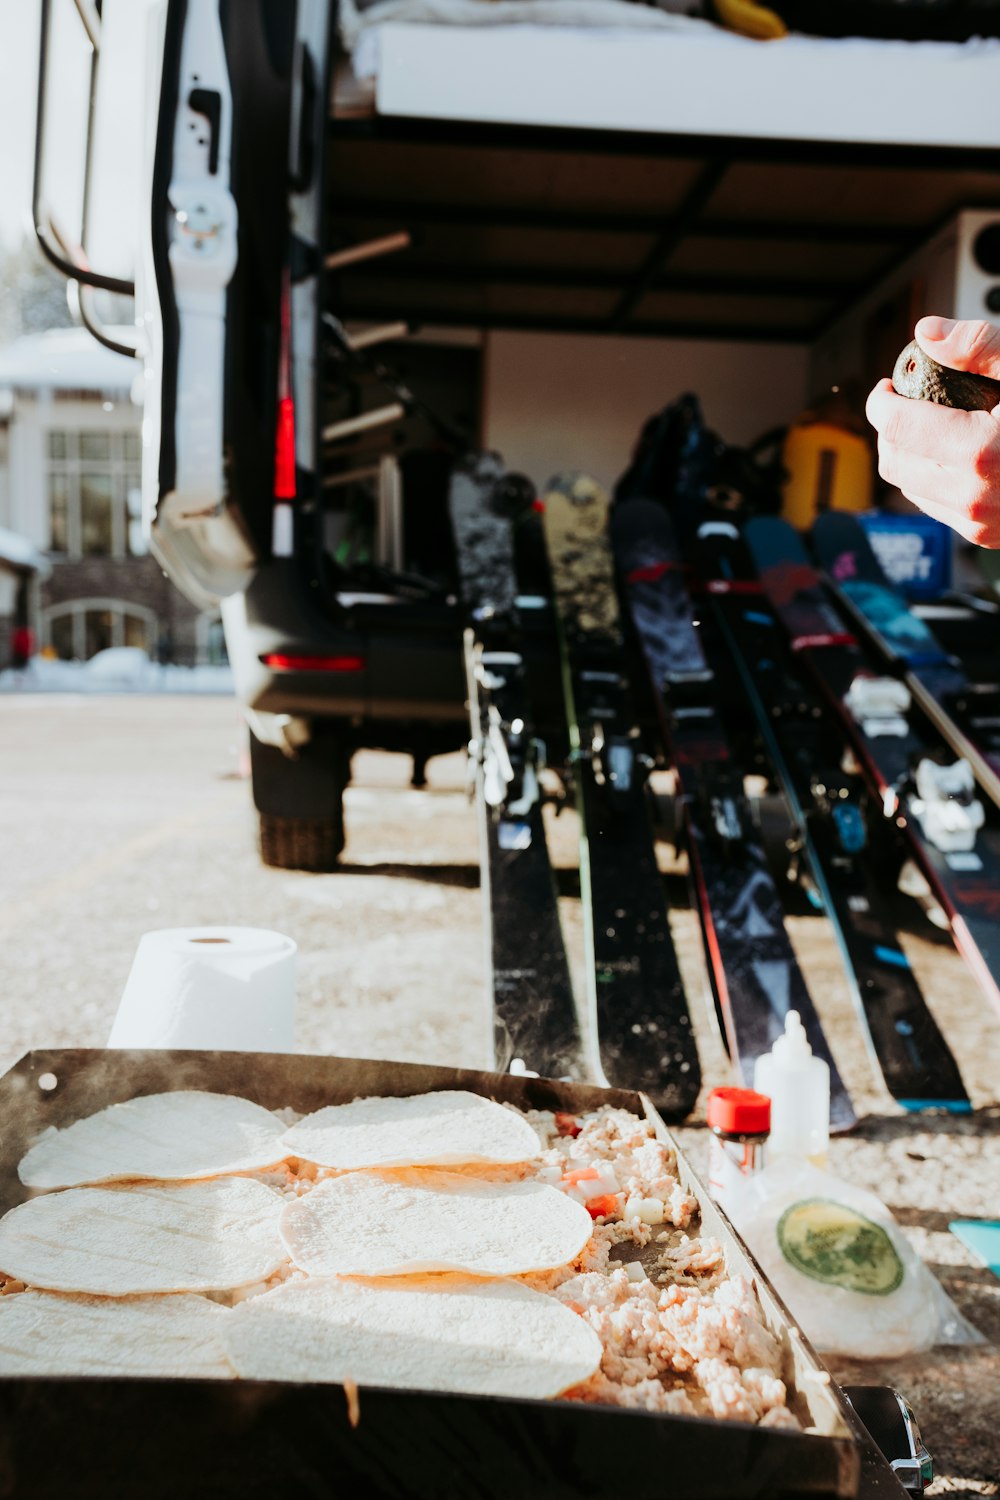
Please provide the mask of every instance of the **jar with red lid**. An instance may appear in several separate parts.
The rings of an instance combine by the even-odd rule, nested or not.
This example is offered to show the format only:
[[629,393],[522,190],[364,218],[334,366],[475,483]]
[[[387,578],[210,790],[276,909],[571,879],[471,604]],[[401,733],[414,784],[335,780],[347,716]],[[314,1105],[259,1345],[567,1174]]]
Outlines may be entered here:
[[708,1184],[709,1193],[725,1210],[742,1186],[763,1167],[766,1142],[770,1131],[771,1102],[769,1097],[750,1089],[731,1087],[714,1089],[708,1096],[706,1109],[708,1126],[711,1132]]

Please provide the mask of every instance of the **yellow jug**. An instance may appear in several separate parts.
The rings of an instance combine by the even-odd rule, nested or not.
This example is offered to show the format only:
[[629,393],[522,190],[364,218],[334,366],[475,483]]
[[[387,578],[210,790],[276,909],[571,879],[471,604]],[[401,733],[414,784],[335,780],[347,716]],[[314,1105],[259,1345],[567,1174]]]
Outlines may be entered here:
[[825,420],[809,420],[807,416],[788,429],[782,450],[782,462],[787,475],[782,487],[782,516],[800,530],[808,529],[820,513],[829,509],[862,512],[873,507],[874,480],[872,451],[865,438],[844,426]]

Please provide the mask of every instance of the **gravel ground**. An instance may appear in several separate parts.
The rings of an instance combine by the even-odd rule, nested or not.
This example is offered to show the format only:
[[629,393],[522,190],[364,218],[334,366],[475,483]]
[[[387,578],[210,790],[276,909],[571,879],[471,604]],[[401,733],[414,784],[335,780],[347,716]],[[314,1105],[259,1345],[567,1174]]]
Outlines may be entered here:
[[[488,1066],[475,820],[465,793],[465,767],[458,755],[431,762],[426,790],[408,788],[409,763],[398,757],[359,754],[347,798],[348,850],[339,874],[314,876],[265,870],[256,860],[248,786],[239,776],[242,737],[234,704],[226,699],[8,696],[0,709],[0,929],[7,961],[0,1065],[6,1067],[31,1046],[104,1045],[139,937],[153,928],[213,923],[271,926],[292,936],[299,945],[299,1050]],[[831,1170],[876,1192],[888,1204],[963,1312],[986,1338],[985,1344],[890,1363],[829,1361],[839,1380],[895,1383],[912,1399],[939,1471],[932,1495],[1000,1495],[1000,1442],[996,1406],[1000,1360],[1000,1285],[947,1230],[950,1219],[1000,1216],[1000,1024],[951,948],[901,901],[904,943],[963,1072],[977,1111],[971,1118],[901,1115],[871,1071],[832,941],[821,918],[793,915],[790,930],[837,1060],[863,1118],[856,1132],[831,1144]],[[690,994],[707,1088],[730,1080],[728,1065],[712,1022],[699,938],[680,865],[663,845],[674,933]],[[573,892],[574,815],[566,812],[550,826],[555,859],[566,871],[562,904],[568,940],[579,964],[580,914]],[[704,1161],[706,1138],[700,1110],[678,1135],[696,1163]]]

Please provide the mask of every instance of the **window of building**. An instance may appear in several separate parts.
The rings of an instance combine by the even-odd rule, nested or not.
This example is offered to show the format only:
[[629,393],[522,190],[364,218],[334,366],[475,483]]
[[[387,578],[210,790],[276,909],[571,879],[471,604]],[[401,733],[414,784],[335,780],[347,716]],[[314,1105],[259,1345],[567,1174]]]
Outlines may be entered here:
[[141,444],[138,432],[117,430],[52,430],[47,434],[47,475],[50,549],[70,557],[103,556],[119,558],[144,555],[148,550],[141,526]]
[[49,473],[49,502],[50,532],[49,543],[51,550],[59,552],[67,552],[69,547],[68,512],[68,484],[66,475],[61,473]]
[[76,654],[75,649],[74,615],[66,613],[51,619],[48,623],[48,642],[60,660],[73,660]]
[[114,556],[116,551],[114,504],[112,477],[110,473],[84,473],[80,475],[79,495],[80,551],[85,555]]
[[87,660],[98,652],[111,647],[128,646],[137,647],[151,654],[159,637],[158,619],[152,610],[121,600],[97,598],[75,600],[52,606],[42,614],[43,644],[50,645],[61,660]]
[[150,622],[133,613],[126,613],[123,620],[123,644],[130,647],[137,647],[149,651],[152,645]]
[[224,665],[228,663],[228,656],[222,622],[220,616],[203,613],[198,618],[196,624],[196,642],[197,660],[199,664]]
[[85,649],[84,654],[86,660],[101,651],[110,648],[115,642],[115,612],[108,610],[87,609],[83,613]]

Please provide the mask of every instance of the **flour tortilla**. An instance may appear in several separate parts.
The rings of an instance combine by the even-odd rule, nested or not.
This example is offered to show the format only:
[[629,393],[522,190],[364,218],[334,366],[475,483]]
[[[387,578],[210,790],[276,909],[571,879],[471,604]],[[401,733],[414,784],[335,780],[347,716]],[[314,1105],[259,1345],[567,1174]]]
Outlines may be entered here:
[[599,1365],[603,1346],[590,1325],[555,1299],[510,1281],[475,1282],[451,1277],[391,1283],[315,1279],[290,1283],[236,1306],[223,1328],[224,1345],[239,1377],[321,1383],[351,1381],[367,1385],[450,1391],[506,1397],[552,1398],[588,1378]]
[[564,1266],[580,1253],[593,1233],[593,1222],[585,1208],[554,1188],[534,1181],[495,1183],[455,1173],[412,1170],[386,1175],[359,1171],[325,1181],[303,1197],[286,1204],[279,1229],[293,1263],[310,1275],[386,1277],[434,1271],[453,1271],[488,1277],[525,1274]]
[[284,1199],[271,1188],[247,1178],[232,1178],[191,1184],[74,1189],[33,1199],[14,1208],[0,1220],[0,1270],[34,1288],[108,1296],[231,1289],[264,1280],[288,1259],[277,1230]]
[[203,1297],[185,1295],[140,1297],[121,1300],[27,1292],[0,1297],[0,1374],[33,1376],[118,1375],[153,1377],[232,1378],[234,1373],[221,1342],[221,1326],[230,1315],[229,1310]]
[[280,1163],[289,1154],[281,1142],[285,1127],[278,1117],[246,1099],[218,1093],[182,1090],[139,1097],[104,1109],[63,1129],[46,1132],[25,1155],[18,1168],[22,1183],[33,1188],[50,1189],[130,1179],[184,1180],[260,1170]]
[[328,1106],[306,1117],[286,1132],[284,1143],[289,1153],[320,1165],[345,1170],[433,1165],[488,1164],[516,1164],[537,1158],[543,1146],[531,1125],[514,1111],[468,1091],[437,1091],[417,1096],[361,1098],[345,1105]]

